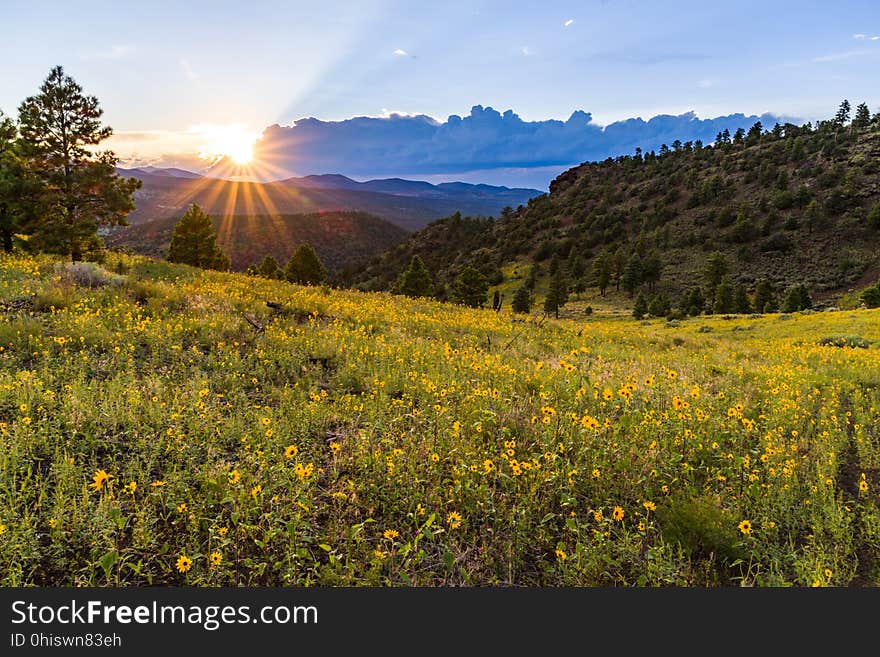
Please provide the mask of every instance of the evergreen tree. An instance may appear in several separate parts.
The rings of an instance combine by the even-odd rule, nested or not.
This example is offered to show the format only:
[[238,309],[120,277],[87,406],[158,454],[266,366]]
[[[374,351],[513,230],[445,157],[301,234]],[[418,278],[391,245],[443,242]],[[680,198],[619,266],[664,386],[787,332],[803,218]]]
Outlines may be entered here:
[[703,295],[702,290],[699,286],[694,286],[685,297],[686,301],[682,308],[682,312],[688,315],[697,316],[704,312],[706,303]]
[[523,285],[518,288],[511,302],[511,306],[514,313],[524,314],[528,314],[531,309],[532,299],[530,291],[526,285]]
[[871,117],[869,109],[866,103],[862,102],[857,106],[855,116],[852,122],[853,127],[860,128],[864,128],[868,127],[871,121]]
[[623,250],[622,246],[619,246],[611,258],[611,266],[612,280],[614,281],[617,291],[620,290],[622,275],[627,261],[625,252]]
[[502,305],[502,298],[499,290],[496,289],[493,294],[492,309],[496,312],[500,312]]
[[640,291],[635,300],[632,314],[635,319],[640,320],[644,317],[648,310],[647,302],[643,293]]
[[748,296],[746,286],[740,283],[735,287],[733,301],[733,312],[744,314],[752,313],[752,306]]
[[280,279],[284,278],[284,274],[279,264],[272,255],[266,255],[258,268],[259,275],[265,278],[272,279]]
[[411,259],[408,269],[403,272],[399,278],[397,288],[398,292],[412,298],[421,297],[431,297],[434,293],[434,284],[430,273],[420,256],[414,255]]
[[847,124],[850,118],[851,108],[849,101],[845,98],[839,107],[837,114],[835,115],[834,124],[841,127]]
[[458,303],[472,307],[481,307],[487,302],[488,282],[485,276],[478,270],[472,266],[466,266],[453,283],[452,297]]
[[642,270],[641,261],[637,254],[633,253],[627,261],[622,277],[622,284],[624,289],[631,297],[642,281]]
[[714,299],[715,289],[728,272],[728,267],[726,259],[722,253],[715,251],[707,259],[703,269],[703,277],[710,299]]
[[808,203],[804,212],[804,220],[808,228],[808,233],[812,235],[814,228],[820,227],[824,219],[824,215],[822,210],[817,201],[814,199]]
[[648,288],[651,292],[655,289],[655,285],[660,281],[664,265],[659,253],[655,250],[651,250],[642,261],[642,280],[648,284]]
[[734,287],[725,275],[716,287],[715,294],[715,298],[713,308],[713,312],[717,314],[726,314],[734,312]]
[[756,286],[754,297],[754,305],[756,312],[765,313],[774,311],[776,307],[773,286],[767,279],[761,279]]
[[812,308],[813,303],[807,287],[803,284],[798,284],[789,288],[786,293],[782,306],[782,311],[788,313]]
[[136,178],[123,179],[116,172],[117,157],[110,151],[96,151],[95,147],[112,135],[112,128],[101,125],[102,112],[96,97],[83,95],[81,86],[64,73],[61,66],[55,66],[42,85],[39,94],[27,98],[19,107],[19,127],[24,156],[29,170],[39,185],[41,192],[35,200],[36,207],[32,212],[33,219],[26,228],[31,237],[30,243],[39,249],[68,256],[74,261],[81,260],[85,253],[102,248],[102,241],[98,234],[99,226],[126,225],[126,215],[134,209],[132,194],[142,185]]
[[602,252],[594,261],[592,267],[592,276],[594,281],[600,292],[600,295],[604,297],[606,294],[607,288],[611,280],[612,267],[611,258],[607,252]]
[[210,217],[202,211],[198,205],[193,204],[175,225],[173,231],[167,259],[171,262],[180,263],[203,268],[224,271],[229,269],[229,260],[222,252],[216,242],[216,232]]
[[305,285],[319,285],[327,279],[327,272],[323,264],[312,247],[308,243],[303,243],[296,250],[286,265],[284,271],[285,278],[290,282]]
[[876,308],[880,307],[880,280],[875,285],[866,289],[861,295],[861,299],[867,308]]
[[560,266],[550,280],[550,286],[544,304],[544,311],[554,313],[557,319],[559,316],[559,309],[567,303],[568,299],[568,281]]
[[0,112],[0,245],[5,252],[13,251],[13,236],[22,229],[24,214],[29,206],[26,202],[36,190],[30,182],[30,178],[27,174],[21,152],[21,145],[18,138],[18,131],[13,121]]
[[658,294],[652,298],[648,305],[647,311],[651,316],[658,317],[662,317],[668,315],[671,310],[670,303],[667,297],[663,294]]

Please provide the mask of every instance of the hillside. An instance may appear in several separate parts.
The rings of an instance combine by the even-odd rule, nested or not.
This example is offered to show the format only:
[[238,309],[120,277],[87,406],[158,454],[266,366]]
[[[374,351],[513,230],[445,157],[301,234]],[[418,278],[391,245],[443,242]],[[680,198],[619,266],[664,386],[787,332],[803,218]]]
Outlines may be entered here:
[[[314,248],[331,275],[361,264],[405,239],[408,233],[401,228],[375,216],[361,212],[325,212],[312,214],[278,215],[211,216],[217,231],[217,241],[223,251],[230,259],[232,270],[242,271],[252,264],[259,263],[267,254],[283,265],[301,243],[308,243]],[[169,217],[116,229],[104,238],[110,247],[125,248],[135,253],[158,257],[166,256],[177,217]]]
[[136,209],[127,217],[130,224],[138,224],[157,219],[181,216],[191,204],[196,203],[206,212],[213,215],[268,215],[307,214],[319,212],[364,212],[376,215],[408,231],[418,230],[430,222],[459,211],[469,214],[487,216],[496,214],[506,207],[515,208],[540,194],[539,190],[473,185],[462,183],[434,185],[426,182],[393,179],[358,182],[339,175],[311,176],[267,183],[233,181],[199,176],[178,170],[162,169],[119,169],[120,175],[136,177],[142,181],[142,188],[135,193]]
[[[545,269],[554,256],[563,264],[573,287],[589,288],[596,285],[597,260],[610,269],[611,290],[619,289],[629,262],[636,277],[633,294],[641,290],[665,294],[674,301],[689,289],[701,285],[709,254],[721,252],[732,284],[743,283],[750,292],[763,277],[779,292],[796,283],[805,283],[816,296],[825,296],[873,282],[880,274],[880,119],[857,122],[823,122],[816,126],[778,125],[767,131],[757,127],[729,138],[723,134],[715,146],[675,142],[659,150],[584,164],[566,171],[550,184],[550,193],[531,199],[525,207],[491,221],[456,216],[433,223],[356,273],[350,283],[365,289],[389,289],[414,254],[421,256],[440,284],[447,284],[469,263],[482,270],[493,284],[520,285],[533,264]],[[659,279],[642,274],[648,260],[655,255],[662,264]]]
[[309,287],[110,254],[106,268],[51,258],[0,254],[0,540],[0,586],[44,586],[873,586],[880,585],[877,531],[880,515],[880,310],[698,318],[680,322],[607,319],[543,321],[384,294]]

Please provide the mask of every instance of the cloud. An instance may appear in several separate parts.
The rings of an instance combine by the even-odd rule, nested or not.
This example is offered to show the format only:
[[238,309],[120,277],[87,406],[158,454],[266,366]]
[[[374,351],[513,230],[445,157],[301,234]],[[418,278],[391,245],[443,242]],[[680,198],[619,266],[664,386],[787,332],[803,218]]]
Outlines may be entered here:
[[80,54],[80,59],[87,61],[94,60],[118,60],[130,54],[136,50],[132,45],[114,45],[108,49],[104,50],[84,52]]
[[188,79],[193,82],[198,80],[198,76],[187,59],[183,58],[179,59],[179,64],[183,72]]
[[861,33],[855,34],[853,36],[854,39],[861,40],[880,41],[880,35],[876,35],[870,36],[866,34]]
[[525,121],[511,110],[503,112],[476,104],[466,116],[451,115],[444,122],[423,114],[390,113],[388,117],[357,117],[341,121],[324,121],[314,118],[303,118],[288,126],[274,125],[267,128],[254,148],[255,158],[276,170],[288,171],[291,176],[318,173],[340,173],[351,176],[372,177],[402,173],[421,176],[504,169],[530,169],[565,166],[633,152],[637,146],[645,150],[658,149],[662,143],[671,144],[675,139],[713,141],[719,131],[748,128],[758,120],[769,126],[778,120],[776,116],[735,114],[709,119],[700,119],[692,112],[676,115],[663,114],[649,119],[633,118],[603,126],[594,122],[591,114],[578,110],[565,120]]
[[531,55],[532,53],[529,47],[528,46],[524,46],[520,48],[520,51],[522,55],[527,57]]
[[392,54],[396,56],[400,56],[404,57],[409,56],[409,54],[406,50],[399,48],[398,48],[394,50]]
[[698,80],[698,85],[700,88],[707,89],[713,87],[715,83],[713,80],[709,79],[704,79],[699,81]]
[[822,63],[842,60],[874,53],[870,50],[859,50],[855,51],[848,51],[836,53],[815,57],[811,61],[815,63]]
[[574,19],[568,19],[563,23],[563,27],[567,28],[568,27],[569,27],[575,22]]

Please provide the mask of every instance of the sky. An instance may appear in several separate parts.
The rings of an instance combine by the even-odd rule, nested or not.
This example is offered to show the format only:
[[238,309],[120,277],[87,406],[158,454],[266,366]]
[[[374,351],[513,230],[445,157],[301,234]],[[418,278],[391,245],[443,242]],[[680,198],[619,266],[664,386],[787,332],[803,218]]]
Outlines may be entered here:
[[739,2],[604,0],[541,2],[447,1],[430,3],[371,0],[307,2],[143,1],[32,1],[7,3],[3,8],[4,36],[0,43],[0,109],[11,115],[26,96],[34,94],[52,66],[59,64],[102,103],[105,121],[114,128],[113,149],[124,158],[179,154],[178,164],[210,147],[219,130],[257,137],[269,125],[289,126],[306,116],[337,123],[358,116],[381,117],[394,113],[427,115],[442,123],[451,115],[467,116],[474,105],[512,111],[526,122],[568,119],[576,109],[588,112],[598,126],[633,117],[694,112],[702,119],[736,113],[755,115],[768,113],[814,120],[832,115],[842,98],[868,103],[874,113],[880,104],[880,3],[873,1],[804,2]]

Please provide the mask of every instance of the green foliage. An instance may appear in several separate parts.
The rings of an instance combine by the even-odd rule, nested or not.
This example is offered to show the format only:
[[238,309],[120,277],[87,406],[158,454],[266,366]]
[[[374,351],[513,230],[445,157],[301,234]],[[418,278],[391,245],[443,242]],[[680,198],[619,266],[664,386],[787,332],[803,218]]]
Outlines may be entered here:
[[683,548],[695,558],[712,559],[720,559],[724,565],[729,565],[744,555],[741,537],[737,530],[738,518],[722,506],[718,498],[708,493],[691,497],[679,496],[672,499],[658,511],[658,518],[664,539]]
[[753,303],[755,311],[761,313],[773,312],[776,308],[776,304],[773,287],[769,280],[765,279],[761,279],[756,286]]
[[173,232],[167,258],[168,262],[185,264],[206,269],[212,269],[222,271],[228,270],[229,262],[216,243],[216,232],[210,217],[204,213],[198,205],[193,204],[176,224]]
[[753,308],[748,296],[747,290],[744,284],[739,284],[734,288],[733,307],[733,312],[744,314],[752,313]]
[[665,294],[654,295],[648,305],[647,312],[654,317],[663,317],[669,315],[671,311],[671,305],[669,300]]
[[715,314],[726,314],[735,312],[734,297],[734,288],[727,276],[723,276],[715,289],[714,303],[712,309]]
[[531,311],[532,298],[530,290],[526,285],[521,285],[517,290],[511,302],[511,306],[514,313],[523,314],[527,314]]
[[284,271],[280,266],[276,259],[270,255],[266,255],[257,269],[258,274],[264,278],[281,280],[284,279]]
[[703,269],[703,279],[710,296],[714,296],[715,289],[721,282],[724,277],[729,271],[729,269],[726,258],[721,252],[716,251],[709,255],[705,262]]
[[430,273],[425,265],[423,260],[417,255],[412,257],[409,268],[402,273],[398,282],[397,289],[398,293],[402,294],[409,297],[429,297],[434,295],[434,284]]
[[799,284],[791,287],[787,290],[781,308],[782,312],[789,313],[812,308],[813,304],[809,289],[803,284]]
[[302,244],[296,250],[287,263],[284,269],[284,275],[287,281],[304,285],[319,285],[327,279],[327,271],[314,250],[309,244]]
[[860,298],[867,308],[876,308],[880,307],[880,280],[874,286],[869,287],[862,292]]
[[101,248],[102,241],[98,234],[99,226],[125,225],[125,216],[134,209],[133,192],[142,185],[136,178],[123,179],[116,172],[117,159],[111,151],[100,151],[94,148],[113,134],[111,128],[100,124],[102,113],[97,98],[83,94],[82,88],[57,65],[42,84],[39,94],[27,98],[19,107],[19,126],[23,157],[37,190],[29,201],[30,207],[27,213],[30,219],[23,228],[31,237],[28,245],[40,250],[67,255],[75,261]]
[[467,266],[455,280],[452,289],[452,297],[455,302],[472,307],[481,307],[486,303],[489,284],[485,276],[478,270],[471,266]]
[[842,348],[854,348],[865,349],[869,348],[870,344],[866,339],[857,336],[843,335],[825,337],[819,340],[819,344],[823,346],[832,346]]
[[544,303],[544,311],[550,313],[554,313],[557,318],[559,317],[559,309],[567,303],[568,299],[568,290],[569,284],[562,267],[557,267],[555,272],[551,276],[549,288]]
[[640,320],[648,313],[648,306],[647,301],[642,291],[636,297],[633,309],[632,314],[635,319]]

